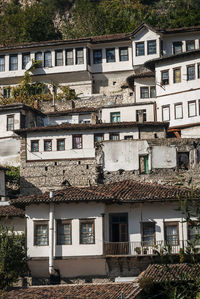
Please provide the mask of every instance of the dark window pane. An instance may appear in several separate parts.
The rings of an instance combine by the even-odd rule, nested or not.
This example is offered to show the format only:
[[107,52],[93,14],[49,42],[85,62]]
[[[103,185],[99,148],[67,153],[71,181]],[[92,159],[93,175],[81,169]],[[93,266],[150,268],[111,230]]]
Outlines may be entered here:
[[193,65],[191,66],[187,66],[187,80],[194,80],[195,78],[195,66]]
[[149,98],[149,88],[147,87],[140,87],[140,97],[143,98]]
[[178,54],[182,52],[182,42],[174,42],[173,45],[173,54]]
[[46,224],[35,224],[34,238],[35,240],[34,245],[39,246],[44,246],[48,245],[48,225]]
[[55,65],[58,66],[62,66],[63,64],[63,51],[61,50],[57,51],[55,53]]
[[7,116],[7,131],[13,131],[14,129],[14,115],[10,116]]
[[18,68],[18,56],[16,55],[10,55],[10,60],[9,69],[12,70],[17,70]]
[[45,52],[44,55],[44,66],[47,67],[51,67],[52,65],[52,61],[51,52],[49,51],[50,52]]
[[82,135],[76,135],[71,137],[73,137],[73,149],[81,149],[82,147]]
[[80,223],[80,243],[83,244],[94,244],[95,242],[94,225],[94,221],[89,221],[91,222],[84,222]]
[[126,47],[122,48],[119,48],[119,53],[120,61],[128,61],[128,48]]
[[156,40],[151,40],[153,41],[148,41],[147,44],[148,51],[148,55],[155,54],[156,54]]
[[71,238],[71,222],[67,223],[64,221],[57,221],[57,245],[70,245],[72,243]]
[[65,150],[65,140],[63,139],[58,139],[57,142],[57,151],[61,151]]
[[70,50],[66,50],[66,65],[73,65],[74,63],[73,55],[73,51],[71,48]]
[[81,49],[76,49],[76,64],[84,64],[84,55],[83,48],[79,48]]
[[101,64],[102,62],[102,50],[100,49],[96,50],[93,50],[93,63],[96,64]]
[[39,141],[31,141],[31,152],[39,152]]
[[112,49],[106,49],[106,60],[108,63],[113,62],[115,62],[115,49],[114,48]]
[[5,70],[5,56],[0,56],[0,72],[6,71]]
[[52,151],[52,141],[50,140],[45,140],[44,143],[44,151]]
[[136,56],[141,56],[145,54],[144,51],[144,42],[138,42],[140,43],[136,43]]
[[30,53],[26,53],[22,54],[22,69],[26,69],[25,68],[27,64],[30,60]]

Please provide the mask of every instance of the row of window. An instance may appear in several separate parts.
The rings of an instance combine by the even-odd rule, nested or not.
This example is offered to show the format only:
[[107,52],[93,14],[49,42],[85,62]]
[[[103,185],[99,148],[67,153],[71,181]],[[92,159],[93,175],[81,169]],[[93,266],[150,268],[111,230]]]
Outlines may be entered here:
[[[174,104],[174,119],[182,119],[183,117],[183,103],[178,103]],[[197,116],[197,103],[194,99],[194,101],[189,101],[188,104],[188,117],[193,117]],[[170,105],[166,105],[162,106],[162,120],[165,121],[170,121]],[[200,113],[200,100],[198,101],[199,109],[199,115]]]
[[[156,54],[157,52],[156,40],[150,40],[148,41],[147,42],[147,55],[149,55]],[[145,42],[137,42],[136,45],[136,56],[141,56],[145,55]]]
[[[198,63],[197,67],[194,63],[193,65],[190,65],[186,66],[187,70],[187,72],[186,77],[187,81],[194,80],[197,78],[200,78],[200,66]],[[181,72],[181,67],[178,67],[173,69],[173,83],[180,83],[182,79]],[[165,71],[161,71],[161,84],[164,85],[168,85],[169,83],[169,70],[163,70]],[[197,71],[197,76],[196,74]]]
[[[57,220],[56,223],[56,244],[59,245],[71,245],[72,243],[72,225],[71,220]],[[49,233],[48,222],[46,221],[35,221],[34,224],[34,246],[47,246],[49,243]],[[89,220],[85,220],[80,220],[80,244],[94,244],[95,242],[95,224],[93,219]]]
[[147,87],[140,87],[140,98],[144,99],[147,98],[155,98],[156,96],[156,90],[155,86],[149,86]]
[[[176,41],[178,42],[173,42],[173,54],[178,54],[183,52],[183,41]],[[186,51],[190,51],[195,49],[195,40],[190,40],[186,41]]]
[[[107,63],[114,62],[116,61],[116,57],[115,48],[109,48],[111,49],[106,49],[106,61]],[[102,62],[102,49],[95,49],[97,50],[93,50],[93,63],[96,64],[101,64]],[[128,47],[122,47],[120,48],[119,49],[119,61],[128,61],[129,59],[128,51]]]
[[[141,109],[143,110],[136,110],[136,122],[142,121],[143,122],[147,120],[146,117],[146,109]],[[120,122],[121,120],[120,116],[120,112],[114,112],[110,113],[110,122],[113,123]]]

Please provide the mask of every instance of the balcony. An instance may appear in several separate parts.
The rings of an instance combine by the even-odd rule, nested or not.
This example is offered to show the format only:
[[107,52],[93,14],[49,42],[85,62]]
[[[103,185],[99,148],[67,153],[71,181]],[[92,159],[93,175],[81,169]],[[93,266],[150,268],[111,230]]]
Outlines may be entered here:
[[[185,251],[189,250],[187,241],[179,241],[181,242],[175,241],[167,244],[165,241],[158,241],[153,244],[151,244],[148,242],[104,242],[104,252],[105,256],[129,255],[130,256],[155,255],[159,253],[162,254],[168,254],[166,253],[175,254],[179,254],[180,250],[181,249]],[[198,246],[196,254],[197,253],[199,253],[199,248]]]

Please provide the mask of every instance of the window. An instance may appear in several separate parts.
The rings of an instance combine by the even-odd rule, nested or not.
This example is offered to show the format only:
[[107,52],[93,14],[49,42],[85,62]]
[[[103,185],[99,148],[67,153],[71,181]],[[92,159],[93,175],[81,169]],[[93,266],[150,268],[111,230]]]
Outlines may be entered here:
[[44,67],[51,67],[52,65],[52,61],[51,52],[49,51],[47,52],[45,52],[44,55]]
[[78,64],[84,64],[84,57],[83,48],[78,48],[80,49],[76,49],[76,64],[80,65]]
[[35,54],[35,61],[42,61],[42,52],[38,52],[36,53]]
[[189,66],[187,66],[187,80],[189,81],[190,80],[194,80],[195,78],[195,66],[193,65]]
[[65,149],[65,139],[57,139],[57,151],[64,151]]
[[133,140],[133,135],[126,135],[128,136],[124,136],[124,140]]
[[119,133],[110,133],[109,136],[109,140],[111,140],[115,141],[119,140]]
[[57,50],[55,53],[55,65],[58,66],[62,66],[63,64],[63,51],[61,50]]
[[47,246],[48,244],[48,223],[43,221],[39,222],[34,222],[34,245],[37,246]]
[[192,225],[188,223],[188,240],[189,240],[193,243],[195,243],[195,245],[200,245],[200,227],[198,223],[194,223],[194,225]]
[[120,122],[120,112],[112,112],[114,113],[110,113],[110,121],[111,123]]
[[162,120],[165,121],[170,121],[170,106],[162,106]]
[[94,224],[94,220],[81,220],[80,223],[80,244],[94,244],[95,242],[95,235]]
[[115,62],[115,49],[113,48],[111,49],[106,49],[106,59],[107,63],[114,62]]
[[164,226],[165,228],[165,240],[167,244],[168,245],[177,246],[179,243],[178,223],[176,222],[165,222]]
[[150,86],[150,98],[155,98],[156,96],[156,90],[155,86]]
[[122,61],[128,61],[129,60],[128,53],[128,47],[122,47],[124,48],[119,48],[119,60]]
[[100,134],[94,134],[94,143],[101,142],[104,140],[104,134],[102,133],[98,133]]
[[18,68],[18,58],[17,54],[15,55],[10,55],[9,64],[9,70],[13,71],[11,70],[17,70]]
[[8,98],[10,98],[11,94],[11,88],[9,87],[5,88],[3,88],[3,97]]
[[152,41],[148,41],[147,44],[147,53],[148,55],[155,54],[156,54],[156,40],[150,40]]
[[200,78],[200,64],[197,65],[198,71],[198,78]]
[[52,151],[52,140],[44,140],[44,151]]
[[146,120],[146,109],[141,109],[143,110],[136,110],[136,122],[145,122]]
[[87,64],[90,65],[91,65],[91,59],[90,50],[91,49],[87,48]]
[[31,152],[39,152],[39,141],[37,140],[32,140],[31,143]]
[[23,53],[22,56],[22,69],[26,69],[25,68],[27,64],[30,60],[30,53]]
[[181,41],[179,42],[174,42],[173,45],[173,54],[177,54],[182,53],[182,42]]
[[188,170],[189,168],[189,152],[178,152],[177,155],[177,163],[178,169]]
[[14,129],[14,115],[8,115],[7,118],[7,131],[13,131]]
[[66,51],[66,65],[73,65],[74,64],[73,53],[73,49],[69,49],[67,50]]
[[190,51],[195,49],[195,41],[193,40],[191,41],[186,41],[186,51]]
[[147,223],[142,223],[142,245],[145,246],[150,246],[154,245],[155,241],[155,223],[153,222],[145,222]]
[[67,220],[57,220],[57,245],[71,245],[72,243],[71,225],[71,221]]
[[149,98],[149,87],[140,87],[140,97],[143,98]]
[[175,111],[175,119],[182,119],[183,117],[183,108],[182,103],[178,103],[174,105]]
[[176,83],[180,83],[181,81],[181,69],[179,68],[177,68],[173,70],[173,82]]
[[101,64],[102,62],[102,50],[100,49],[96,50],[93,50],[93,63],[96,64]]
[[5,70],[5,56],[0,56],[0,72],[6,71]]
[[137,43],[136,44],[136,56],[143,56],[145,54],[144,49],[144,42],[139,42]]
[[161,73],[161,84],[164,85],[168,85],[169,83],[169,71],[167,70],[163,71]]
[[140,174],[148,174],[149,172],[149,168],[148,155],[144,155],[139,156],[139,166]]
[[197,115],[196,102],[197,101],[191,101],[189,102],[188,103],[188,117],[193,117]]
[[82,135],[74,135],[72,136],[73,142],[73,149],[82,149]]

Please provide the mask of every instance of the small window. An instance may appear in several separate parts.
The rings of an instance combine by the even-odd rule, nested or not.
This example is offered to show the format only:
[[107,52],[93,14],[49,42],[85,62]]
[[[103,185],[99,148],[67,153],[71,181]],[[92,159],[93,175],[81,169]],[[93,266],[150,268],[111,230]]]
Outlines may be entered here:
[[35,55],[35,61],[42,61],[42,52],[36,52]]
[[181,81],[181,69],[179,68],[177,68],[173,70],[173,82],[176,83],[180,83]]
[[74,135],[72,136],[73,142],[73,149],[82,149],[82,135]]
[[182,119],[183,117],[183,108],[182,103],[178,103],[180,104],[175,104],[174,108],[175,106],[175,119]]
[[119,60],[122,61],[128,61],[129,60],[128,53],[128,47],[122,47],[124,48],[119,48]]
[[10,55],[9,64],[9,69],[10,71],[14,70],[18,70],[18,55],[17,54],[15,55]]
[[165,71],[161,71],[161,84],[164,85],[168,85],[169,83],[169,71],[167,70]]
[[148,174],[149,172],[149,166],[148,155],[143,155],[145,156],[139,156],[139,166],[140,174]]
[[30,60],[30,53],[23,53],[22,56],[22,69],[26,69],[25,68],[27,64]]
[[76,50],[76,64],[80,65],[78,64],[84,64],[84,55],[83,48],[79,48],[77,49]]
[[193,40],[191,41],[186,41],[186,51],[190,51],[195,49],[195,41]]
[[140,97],[143,98],[149,98],[149,87],[140,87]]
[[31,143],[31,152],[39,152],[39,141],[37,140],[32,140]]
[[193,65],[189,66],[187,66],[187,80],[189,81],[190,80],[194,80],[195,78],[195,66]]
[[145,55],[144,46],[144,42],[139,42],[137,43],[136,44],[136,56],[141,56]]
[[48,223],[46,222],[36,222],[35,220],[34,225],[34,246],[48,246]]
[[57,151],[64,151],[65,149],[65,139],[57,139]]
[[150,86],[150,98],[156,98],[156,87],[154,86]]
[[182,42],[181,41],[179,42],[174,42],[173,45],[173,54],[177,54],[182,53]]
[[170,121],[170,106],[162,106],[162,120],[165,121]]
[[5,56],[0,56],[0,72],[6,71],[5,70]]
[[111,49],[106,49],[106,62],[108,63],[115,62],[115,49],[113,48]]
[[102,133],[98,133],[100,134],[94,134],[94,143],[102,142],[104,139],[104,134]]
[[14,115],[8,115],[7,118],[7,131],[13,131],[14,129]]
[[102,50],[100,49],[96,50],[93,50],[93,63],[96,64],[101,64],[102,62]]
[[55,53],[55,66],[63,66],[63,51],[61,50],[57,50]]
[[147,44],[147,51],[148,55],[155,54],[156,54],[156,40],[150,40],[152,41],[148,41]]
[[95,242],[95,233],[94,224],[94,220],[80,220],[80,244],[94,244]]
[[133,135],[126,135],[128,136],[124,136],[124,140],[133,140]]
[[51,52],[49,51],[47,52],[45,52],[44,55],[44,67],[51,67],[52,65],[52,59]]
[[194,244],[196,245],[200,245],[200,224],[196,223],[193,224],[195,225],[192,225],[188,223],[188,240]]
[[120,122],[120,112],[112,112],[114,113],[110,113],[110,121],[111,123]]
[[73,53],[73,49],[69,49],[67,50],[66,51],[66,65],[73,65],[74,63]]
[[178,169],[188,170],[189,168],[189,152],[179,152],[178,151],[177,156]]
[[72,243],[71,223],[71,221],[65,220],[64,220],[57,220],[57,245],[71,245]]
[[193,117],[197,115],[196,102],[197,101],[191,101],[189,102],[188,103],[188,117]]
[[198,78],[200,78],[200,64],[197,65],[198,74]]
[[142,246],[151,246],[155,244],[155,223],[153,222],[144,222],[146,223],[142,223]]
[[164,223],[165,231],[165,241],[167,245],[175,246],[179,245],[178,223],[176,222],[171,222],[171,223],[166,222]]
[[3,88],[3,97],[6,98],[10,98],[11,94],[11,88],[9,87],[5,88]]
[[52,140],[44,140],[44,151],[52,151]]
[[109,140],[111,140],[115,141],[119,140],[119,133],[110,133],[109,136]]
[[136,110],[136,122],[145,122],[146,120],[146,109],[142,109],[140,110]]

